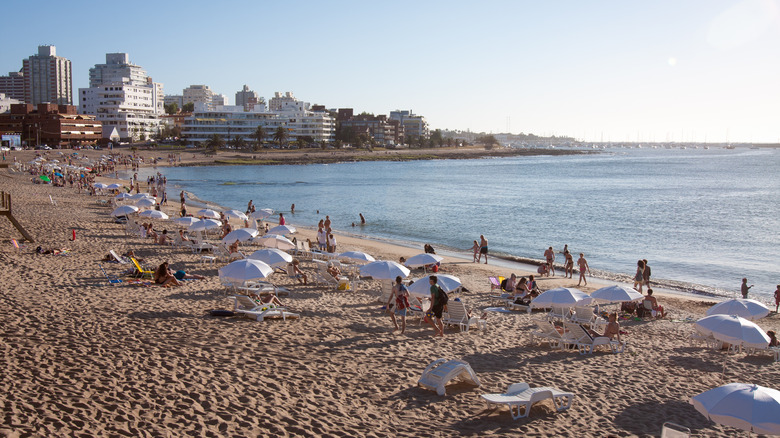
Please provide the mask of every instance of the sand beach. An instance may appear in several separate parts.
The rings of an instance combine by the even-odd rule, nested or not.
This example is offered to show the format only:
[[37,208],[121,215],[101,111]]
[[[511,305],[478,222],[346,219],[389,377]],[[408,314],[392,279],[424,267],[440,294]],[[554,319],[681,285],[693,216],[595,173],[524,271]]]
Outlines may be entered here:
[[[463,332],[447,327],[444,338],[434,338],[432,327],[410,320],[405,334],[396,333],[380,302],[378,281],[369,282],[359,291],[337,291],[325,286],[301,285],[279,273],[270,280],[291,291],[282,301],[301,318],[285,321],[210,316],[211,309],[229,309],[228,295],[216,275],[219,264],[203,263],[201,255],[129,235],[109,215],[111,208],[97,201],[111,198],[30,182],[30,175],[0,170],[0,190],[12,195],[14,216],[35,239],[15,249],[10,240],[22,237],[6,218],[0,218],[0,302],[4,311],[0,317],[2,436],[231,436],[410,436],[535,436],[597,437],[659,436],[664,421],[685,425],[701,436],[733,436],[736,430],[709,422],[687,402],[692,396],[725,383],[743,382],[779,388],[780,367],[769,354],[727,354],[690,341],[693,324],[714,302],[657,293],[669,316],[660,320],[620,320],[627,349],[619,354],[600,352],[589,355],[532,343],[529,334],[540,315],[486,313],[487,329]],[[479,394],[500,392],[514,382],[527,382],[533,386],[551,386],[576,394],[571,409],[557,413],[549,401],[534,406],[528,419],[513,420],[505,407],[487,407]],[[508,269],[449,256],[442,262],[447,274],[457,275],[469,291],[457,295],[475,315],[491,305],[488,276],[509,275]],[[204,280],[185,281],[183,286],[163,288],[123,275],[128,266],[101,261],[113,248],[118,254],[131,250],[152,268],[167,260],[174,269],[207,276]],[[448,386],[446,397],[416,386],[424,367],[438,357],[468,361],[483,385],[479,389],[459,382]],[[384,242],[338,235],[339,251],[361,250],[379,259],[397,260],[423,251]],[[541,289],[576,286],[577,281],[559,276],[539,279]],[[780,316],[773,313],[757,322],[765,330],[780,330]],[[124,281],[112,287],[97,265]],[[35,247],[67,250],[62,254],[35,254]],[[591,292],[607,283],[593,279],[581,290]],[[33,151],[13,152],[20,162],[30,161]],[[300,229],[298,239],[315,238],[313,229]],[[173,214],[179,209],[175,197],[164,210]],[[215,158],[185,158],[182,163],[209,162]],[[304,272],[314,269],[310,262],[303,262]],[[102,151],[86,151],[97,157]]]

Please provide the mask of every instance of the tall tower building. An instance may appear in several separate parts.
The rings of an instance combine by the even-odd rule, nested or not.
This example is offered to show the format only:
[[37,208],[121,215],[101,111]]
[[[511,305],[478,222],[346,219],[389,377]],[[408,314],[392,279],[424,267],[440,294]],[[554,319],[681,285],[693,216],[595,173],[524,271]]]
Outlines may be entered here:
[[65,58],[56,56],[56,47],[51,45],[38,46],[38,54],[23,60],[22,72],[24,77],[24,99],[26,103],[36,105],[40,103],[50,103],[62,105],[72,105],[72,76],[71,61]]
[[79,89],[81,113],[93,115],[103,123],[103,137],[108,139],[115,128],[122,141],[134,141],[150,139],[160,131],[160,117],[164,112],[164,96],[162,83],[154,83],[142,67],[130,63],[128,53],[108,53],[105,64],[98,64],[89,71],[91,87]]
[[6,76],[0,76],[0,93],[4,94],[9,98],[24,102],[25,98],[25,89],[24,76],[22,72],[11,72]]
[[235,105],[244,107],[245,111],[251,110],[256,104],[260,103],[264,103],[264,100],[261,100],[256,92],[249,89],[248,85],[244,85],[241,91],[236,92],[235,97]]

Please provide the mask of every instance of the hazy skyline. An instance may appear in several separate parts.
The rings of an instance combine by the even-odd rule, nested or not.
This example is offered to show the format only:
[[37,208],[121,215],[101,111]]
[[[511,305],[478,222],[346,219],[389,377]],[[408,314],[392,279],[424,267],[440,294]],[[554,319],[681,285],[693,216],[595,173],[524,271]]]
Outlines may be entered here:
[[105,53],[125,52],[157,82],[163,82],[165,94],[179,94],[190,84],[204,84],[233,101],[244,83],[268,100],[275,91],[292,91],[298,99],[332,108],[347,107],[382,115],[396,109],[409,109],[426,117],[431,128],[573,136],[586,141],[641,141],[780,142],[780,0],[613,2],[438,1],[358,2],[173,1],[120,3],[89,1],[56,2],[44,0],[32,6],[18,2],[5,4],[0,47],[0,75],[21,69],[23,59],[35,54],[39,45],[56,45],[58,55],[72,60],[74,104],[78,104],[78,88],[88,87],[88,69],[105,61]]

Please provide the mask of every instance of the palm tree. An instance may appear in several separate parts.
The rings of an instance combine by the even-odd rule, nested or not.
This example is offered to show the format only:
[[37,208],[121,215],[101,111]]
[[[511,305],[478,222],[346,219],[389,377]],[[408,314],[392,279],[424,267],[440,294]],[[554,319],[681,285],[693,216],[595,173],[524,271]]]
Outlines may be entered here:
[[273,136],[274,141],[275,141],[279,144],[280,148],[282,144],[287,140],[288,136],[287,130],[283,126],[279,126],[276,130]]
[[262,126],[258,126],[254,132],[254,136],[256,140],[256,149],[260,149],[265,140],[267,136],[267,132],[266,131]]
[[243,149],[246,147],[246,143],[242,136],[238,135],[236,135],[233,140],[233,146],[238,150]]
[[212,135],[208,141],[207,145],[209,148],[211,153],[216,153],[218,149],[222,148],[224,145],[224,141],[220,135],[216,133]]

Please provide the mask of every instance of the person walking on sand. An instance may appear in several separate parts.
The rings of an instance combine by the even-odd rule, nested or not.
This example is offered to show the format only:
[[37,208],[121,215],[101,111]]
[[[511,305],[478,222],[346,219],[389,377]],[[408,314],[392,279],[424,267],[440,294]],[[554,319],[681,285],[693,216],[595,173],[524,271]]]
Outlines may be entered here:
[[743,278],[742,281],[741,288],[741,292],[743,299],[747,299],[748,295],[749,289],[753,287],[754,285],[747,286],[747,278]]
[[778,313],[778,309],[780,306],[780,285],[777,285],[777,287],[774,293],[775,302],[776,304],[776,308],[775,313]]
[[[401,321],[400,334],[404,334],[406,326],[406,318],[407,310],[410,306],[408,298],[409,298],[409,293],[407,287],[403,285],[401,276],[397,276],[395,280],[397,282],[393,287],[393,291],[387,303],[387,308],[395,327],[395,331],[399,330],[399,326],[395,316],[397,315],[401,317]],[[391,311],[391,304],[394,299],[395,301],[395,308]]]
[[573,257],[567,248],[564,252],[564,256],[565,260],[564,265],[564,270],[565,278],[573,278],[573,268],[574,264]]
[[478,262],[478,256],[480,251],[480,247],[479,243],[475,240],[474,239],[472,248],[473,254],[473,262]]
[[584,285],[587,286],[587,281],[585,277],[585,272],[590,273],[589,266],[587,261],[584,257],[584,253],[580,253],[579,258],[577,262],[579,269],[579,276],[578,287],[584,280]]
[[483,254],[485,258],[485,264],[488,264],[488,240],[483,236],[485,235],[480,235],[480,252],[479,256],[476,263],[480,263],[481,257]]
[[426,315],[426,319],[433,327],[435,331],[434,337],[438,336],[444,337],[442,317],[445,305],[442,301],[441,287],[437,284],[438,280],[437,276],[431,275],[429,279],[431,298],[431,306]]
[[647,259],[643,259],[644,267],[643,276],[643,280],[645,287],[650,288],[650,283],[651,269],[648,264],[648,260]]
[[633,288],[637,290],[641,294],[643,289],[644,275],[644,264],[643,260],[638,260],[637,265],[637,269],[634,277],[634,281]]
[[555,253],[551,245],[544,253],[545,258],[547,266],[547,276],[555,276],[554,265],[555,257]]

